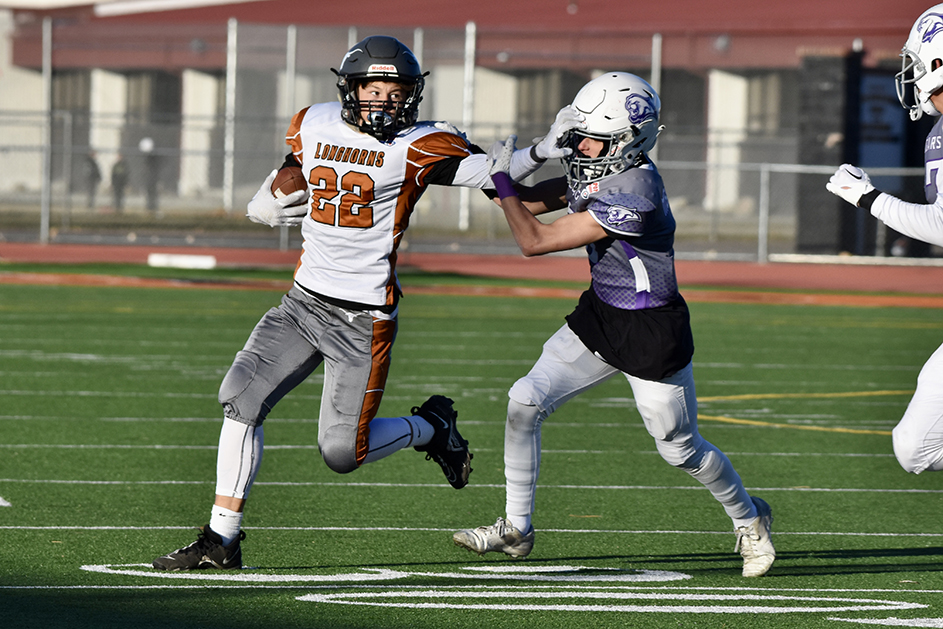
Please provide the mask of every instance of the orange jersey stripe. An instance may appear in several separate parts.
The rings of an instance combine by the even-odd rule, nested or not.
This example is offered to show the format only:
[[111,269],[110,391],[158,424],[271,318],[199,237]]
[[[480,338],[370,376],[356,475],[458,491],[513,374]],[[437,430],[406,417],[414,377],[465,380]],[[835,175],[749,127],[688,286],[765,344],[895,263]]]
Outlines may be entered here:
[[288,144],[300,165],[303,162],[303,149],[300,135],[302,122],[309,108],[305,107],[293,117],[286,133],[286,144]]
[[391,360],[391,352],[396,329],[396,320],[374,320],[373,324],[372,353],[372,366],[365,395],[357,432],[356,457],[358,465],[362,464],[369,451],[369,424],[376,415],[378,411],[387,379]]

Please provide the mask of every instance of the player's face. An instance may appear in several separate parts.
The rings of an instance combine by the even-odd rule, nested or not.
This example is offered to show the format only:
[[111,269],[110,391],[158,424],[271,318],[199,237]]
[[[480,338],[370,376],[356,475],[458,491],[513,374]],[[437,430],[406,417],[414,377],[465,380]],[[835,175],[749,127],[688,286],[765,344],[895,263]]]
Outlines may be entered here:
[[[943,88],[941,88],[931,94],[929,98],[930,102],[933,104],[937,111],[943,114]],[[943,63],[940,59],[935,59],[932,63],[932,68],[934,71],[940,68]]]
[[937,111],[943,113],[943,88],[931,94],[929,100],[933,104]]
[[587,137],[583,137],[577,147],[577,150],[584,155],[591,158],[595,158],[599,157],[604,146],[603,141],[596,139]]
[[[371,111],[377,111],[384,110],[392,113],[396,108],[398,104],[405,102],[408,95],[406,88],[398,83],[386,81],[371,81],[357,86],[357,95],[361,105],[361,116],[365,122],[369,122],[367,117]],[[369,101],[376,101],[376,105],[371,105]]]

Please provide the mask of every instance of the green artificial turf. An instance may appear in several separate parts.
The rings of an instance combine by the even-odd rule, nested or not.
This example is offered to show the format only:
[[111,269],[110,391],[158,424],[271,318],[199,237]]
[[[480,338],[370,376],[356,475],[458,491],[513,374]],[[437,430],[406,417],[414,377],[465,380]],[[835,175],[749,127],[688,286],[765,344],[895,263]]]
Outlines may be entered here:
[[[266,458],[246,512],[243,572],[169,575],[149,569],[152,558],[195,540],[195,527],[207,523],[214,490],[215,448],[221,415],[216,396],[220,380],[259,317],[282,298],[275,290],[129,288],[0,284],[0,500],[0,575],[0,625],[7,627],[334,627],[341,628],[576,627],[844,627],[919,618],[896,626],[939,626],[943,615],[943,474],[908,475],[894,460],[889,433],[906,407],[920,367],[943,338],[943,322],[935,310],[691,303],[701,434],[728,454],[750,491],[772,504],[778,560],[766,578],[743,580],[729,522],[722,509],[694,479],[661,461],[635,410],[629,385],[618,376],[568,403],[545,421],[534,552],[524,561],[469,554],[450,543],[452,530],[488,524],[504,514],[503,427],[509,387],[528,370],[575,302],[559,299],[409,294],[409,286],[455,283],[455,278],[407,274],[394,360],[380,415],[400,415],[435,393],[455,398],[460,427],[475,455],[470,486],[451,490],[435,464],[409,449],[340,477],[323,465],[316,447],[320,370],[281,402],[266,421]],[[201,273],[188,279],[279,279],[278,273]],[[144,269],[109,267],[88,271],[143,276]]]

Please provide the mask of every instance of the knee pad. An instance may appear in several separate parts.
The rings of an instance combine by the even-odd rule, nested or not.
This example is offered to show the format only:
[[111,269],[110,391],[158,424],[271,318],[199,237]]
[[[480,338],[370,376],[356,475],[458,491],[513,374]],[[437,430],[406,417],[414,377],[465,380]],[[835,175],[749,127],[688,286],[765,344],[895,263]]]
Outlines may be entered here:
[[521,402],[512,397],[509,401],[508,405],[507,422],[507,428],[516,432],[532,432],[541,424],[545,417],[542,411],[534,404]]
[[657,451],[666,462],[674,467],[685,470],[690,473],[695,473],[702,466],[703,456],[692,445],[690,439],[682,439],[668,440],[656,439],[655,443]]
[[350,473],[359,467],[356,457],[356,436],[347,426],[336,426],[329,429],[318,444],[324,462],[332,471],[342,474]]
[[667,396],[656,399],[640,399],[636,396],[636,407],[643,419],[646,428],[650,435],[658,441],[672,441],[685,433],[691,427],[686,408],[676,397]]
[[919,474],[926,469],[920,458],[920,449],[914,438],[898,425],[892,432],[892,440],[894,453],[896,458],[900,465],[905,471],[910,473]]
[[218,401],[223,406],[225,417],[253,426],[261,424],[267,411],[263,411],[263,400],[253,400],[249,395],[244,395],[256,376],[258,364],[258,358],[255,354],[244,351],[239,351],[220,386]]

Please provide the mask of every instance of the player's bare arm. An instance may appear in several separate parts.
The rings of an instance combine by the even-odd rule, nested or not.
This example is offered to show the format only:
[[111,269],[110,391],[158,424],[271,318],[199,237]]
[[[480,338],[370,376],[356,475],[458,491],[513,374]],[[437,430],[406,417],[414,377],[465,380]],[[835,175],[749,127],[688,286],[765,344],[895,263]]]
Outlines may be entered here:
[[500,201],[516,242],[524,255],[528,257],[559,251],[563,251],[581,247],[606,237],[606,233],[590,214],[584,212],[562,216],[551,223],[542,223],[532,214],[517,197],[509,197]]
[[604,238],[606,234],[600,225],[587,213],[568,214],[548,223],[542,223],[534,215],[566,206],[565,199],[559,195],[560,184],[553,179],[546,186],[523,189],[524,198],[529,200],[525,202],[511,184],[507,172],[516,137],[511,135],[505,143],[496,143],[489,154],[494,161],[491,173],[498,191],[500,203],[515,239],[522,253],[527,257],[576,248]]
[[[567,208],[566,197],[565,198],[567,185],[565,176],[542,181],[532,186],[515,186],[520,200],[532,214],[538,215]],[[499,199],[495,198],[496,203],[500,206]]]

